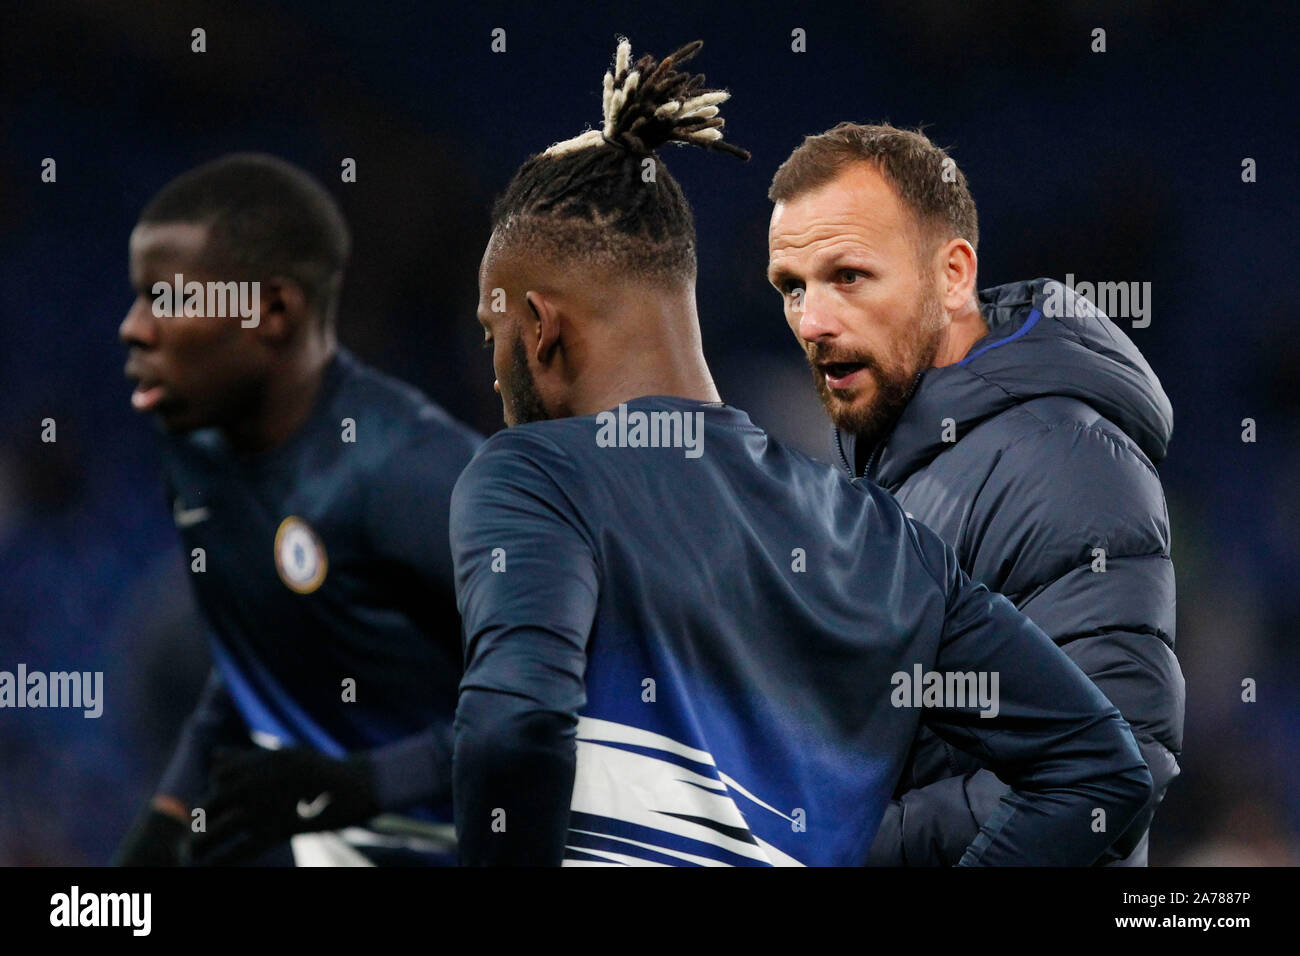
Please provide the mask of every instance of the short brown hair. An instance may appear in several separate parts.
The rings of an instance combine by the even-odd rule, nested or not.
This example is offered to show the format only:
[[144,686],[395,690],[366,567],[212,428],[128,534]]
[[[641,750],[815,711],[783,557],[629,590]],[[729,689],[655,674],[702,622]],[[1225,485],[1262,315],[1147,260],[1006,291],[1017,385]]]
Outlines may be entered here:
[[853,162],[869,161],[893,188],[915,217],[923,246],[933,239],[963,238],[978,250],[978,217],[965,175],[945,152],[920,131],[903,130],[889,125],[871,125],[843,122],[823,133],[809,136],[776,171],[768,195],[773,202],[787,201],[829,182]]

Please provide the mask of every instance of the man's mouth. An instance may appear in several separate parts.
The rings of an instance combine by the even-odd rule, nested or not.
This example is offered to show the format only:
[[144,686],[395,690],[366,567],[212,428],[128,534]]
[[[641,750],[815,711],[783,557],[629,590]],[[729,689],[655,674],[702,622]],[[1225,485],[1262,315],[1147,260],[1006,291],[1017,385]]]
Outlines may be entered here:
[[146,386],[142,384],[136,387],[131,396],[132,407],[137,411],[143,413],[151,411],[165,397],[165,388],[161,385]]
[[166,388],[160,381],[128,370],[127,377],[136,383],[130,399],[132,408],[138,412],[145,413],[152,411],[166,396]]
[[867,364],[860,362],[843,362],[839,363],[818,363],[818,369],[824,374],[827,387],[833,390],[840,390],[849,389],[861,384],[867,372]]

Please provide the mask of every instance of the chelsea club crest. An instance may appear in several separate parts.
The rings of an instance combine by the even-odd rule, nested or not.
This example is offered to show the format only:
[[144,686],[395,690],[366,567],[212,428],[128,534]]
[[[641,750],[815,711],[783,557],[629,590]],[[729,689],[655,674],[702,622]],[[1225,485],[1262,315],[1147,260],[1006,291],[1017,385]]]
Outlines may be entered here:
[[289,516],[283,520],[277,531],[274,544],[274,555],[277,571],[284,584],[296,593],[305,594],[313,592],[320,586],[326,575],[328,563],[324,546],[320,539],[306,522],[295,516]]

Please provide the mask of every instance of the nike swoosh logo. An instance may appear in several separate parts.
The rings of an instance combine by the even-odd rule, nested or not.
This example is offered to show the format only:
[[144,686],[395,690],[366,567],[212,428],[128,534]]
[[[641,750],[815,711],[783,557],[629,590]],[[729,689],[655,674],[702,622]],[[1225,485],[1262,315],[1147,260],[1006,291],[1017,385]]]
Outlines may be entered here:
[[178,527],[185,528],[201,522],[207,519],[210,513],[208,508],[202,506],[190,509],[183,509],[180,499],[175,499],[173,513],[175,523]]
[[329,792],[322,793],[311,801],[299,800],[296,808],[299,818],[305,820],[312,819],[320,815],[332,800]]

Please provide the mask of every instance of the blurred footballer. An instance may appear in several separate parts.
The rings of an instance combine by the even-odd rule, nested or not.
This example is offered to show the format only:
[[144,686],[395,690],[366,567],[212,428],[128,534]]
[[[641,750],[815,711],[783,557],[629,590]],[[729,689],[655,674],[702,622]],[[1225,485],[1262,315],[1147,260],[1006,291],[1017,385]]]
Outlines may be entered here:
[[[170,506],[191,564],[198,602],[210,626],[215,667],[160,786],[118,855],[122,864],[231,863],[290,864],[455,863],[450,796],[451,723],[460,668],[459,630],[447,537],[449,492],[480,440],[414,389],[367,367],[336,344],[335,319],[351,239],[340,210],[323,187],[300,169],[268,155],[226,156],[174,179],[146,207],[130,239],[131,278],[138,295],[121,326],[134,409],[158,415]],[[192,809],[203,808],[204,828],[191,832]]]

